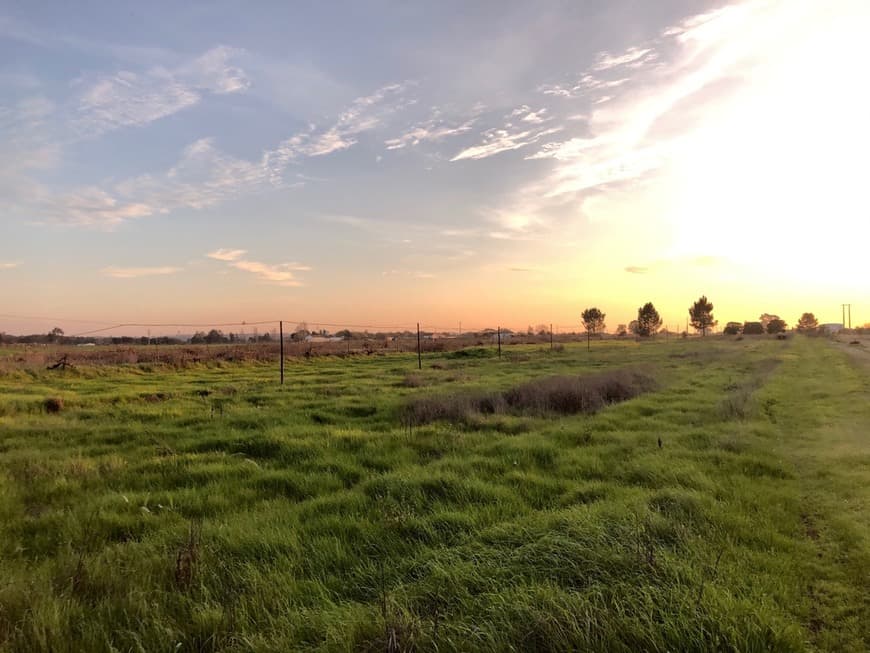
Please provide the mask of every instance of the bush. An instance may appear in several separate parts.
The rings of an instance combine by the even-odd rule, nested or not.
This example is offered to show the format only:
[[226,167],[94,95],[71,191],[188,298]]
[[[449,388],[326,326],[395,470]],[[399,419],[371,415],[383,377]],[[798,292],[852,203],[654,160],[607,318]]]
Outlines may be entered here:
[[59,397],[49,397],[44,400],[43,405],[47,413],[58,413],[63,410],[64,404],[63,399]]
[[474,416],[509,413],[520,415],[533,415],[593,413],[610,404],[628,400],[654,388],[656,384],[652,376],[629,370],[617,370],[585,377],[564,376],[548,377],[529,382],[503,392],[470,393],[416,398],[406,405],[403,414],[404,420],[417,425],[441,420],[467,424]]
[[759,335],[764,334],[765,329],[761,322],[745,322],[743,328],[743,335]]

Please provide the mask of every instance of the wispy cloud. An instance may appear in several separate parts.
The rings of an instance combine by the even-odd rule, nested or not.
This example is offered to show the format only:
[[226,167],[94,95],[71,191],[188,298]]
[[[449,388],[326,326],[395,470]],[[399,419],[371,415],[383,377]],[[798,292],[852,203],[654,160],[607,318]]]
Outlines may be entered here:
[[561,131],[561,126],[542,130],[536,129],[527,129],[521,132],[511,128],[494,128],[483,132],[483,142],[477,145],[466,148],[449,160],[452,162],[468,159],[481,159],[493,156],[502,152],[519,149],[539,141],[546,136]]
[[171,275],[183,271],[184,268],[167,266],[155,267],[117,267],[112,266],[101,269],[102,275],[114,278],[125,279],[154,276]]
[[7,270],[16,268],[20,266],[20,262],[0,262],[0,270]]
[[477,119],[476,117],[461,121],[450,121],[443,118],[439,110],[434,110],[432,116],[427,120],[416,124],[399,136],[385,141],[386,149],[391,150],[401,149],[410,146],[416,146],[423,142],[436,142],[448,137],[458,135],[470,131]]
[[280,143],[278,147],[265,153],[264,160],[274,180],[278,180],[289,162],[302,157],[318,157],[350,148],[358,142],[361,133],[380,127],[386,117],[415,101],[404,98],[404,92],[410,83],[396,83],[382,87],[370,95],[357,98],[341,113],[333,124],[325,129],[310,125],[308,130],[296,134]]
[[[401,96],[406,85],[394,84],[378,89],[375,93],[355,99],[330,128],[320,129],[313,125],[305,132],[295,135],[274,149],[265,150],[259,159],[249,160],[235,157],[218,149],[214,138],[202,138],[185,147],[177,163],[163,173],[149,173],[126,179],[104,187],[82,187],[60,194],[51,194],[40,188],[35,189],[24,209],[47,220],[76,225],[110,228],[130,219],[168,213],[179,208],[203,209],[267,187],[281,186],[287,188],[304,186],[307,177],[297,175],[297,182],[283,184],[283,174],[288,164],[299,157],[320,156],[351,147],[362,132],[379,127],[385,117],[410,103]],[[115,87],[110,83],[106,88],[107,98],[105,115],[97,111],[91,115],[95,129],[110,128],[110,124],[142,124],[177,110],[180,105],[171,101],[166,107],[161,103],[176,96],[169,94],[141,95],[143,88],[140,84],[131,93],[140,93],[141,107],[135,102],[115,102]],[[199,84],[210,84],[213,92],[234,92],[243,85],[235,68],[221,66],[229,55],[221,50],[220,56],[209,54],[194,67],[205,75]],[[188,87],[178,87],[181,103]]]
[[533,124],[540,124],[547,121],[552,120],[552,116],[547,116],[548,110],[547,108],[541,108],[535,111],[534,111],[527,105],[522,105],[522,106],[512,111],[509,118],[514,118],[523,122]]
[[232,268],[253,274],[260,280],[286,287],[297,287],[303,285],[301,281],[296,278],[295,272],[304,272],[312,270],[310,266],[294,262],[271,264],[242,258],[248,250],[220,248],[205,255],[210,258],[227,263]]
[[229,61],[243,51],[223,46],[219,46],[174,69],[154,67],[142,72],[122,70],[110,75],[99,77],[89,82],[79,98],[75,127],[80,136],[97,136],[122,127],[140,127],[198,104],[207,92],[221,94],[240,92],[248,89],[250,82],[241,68],[231,65]]
[[76,125],[82,135],[98,135],[123,127],[145,125],[199,103],[200,96],[195,90],[178,81],[167,71],[157,70],[144,74],[122,71],[110,77],[101,79],[88,88],[83,94],[79,102],[79,116]]
[[229,249],[221,248],[207,254],[206,256],[213,259],[226,262],[237,260],[247,253],[247,250],[241,249]]
[[634,46],[627,49],[623,52],[618,54],[614,54],[607,52],[602,52],[597,55],[595,64],[592,66],[592,70],[599,71],[606,71],[625,66],[633,68],[638,68],[657,59],[659,55],[649,47],[640,47]]
[[694,103],[704,103],[704,94],[714,87],[746,78],[749,70],[762,59],[766,43],[762,36],[768,29],[775,29],[777,15],[768,3],[750,1],[692,17],[662,31],[658,37],[644,44],[631,47],[620,53],[601,52],[590,68],[572,85],[546,85],[538,88],[545,94],[567,98],[584,97],[592,107],[584,124],[586,134],[561,141],[546,142],[527,159],[553,159],[556,163],[550,173],[536,184],[530,184],[530,194],[550,198],[576,196],[585,192],[600,190],[610,185],[631,183],[646,178],[664,168],[684,137],[690,134],[697,121]]
[[418,270],[389,269],[381,273],[383,277],[392,277],[396,276],[403,277],[407,277],[424,280],[427,279],[434,279],[438,277],[434,273]]

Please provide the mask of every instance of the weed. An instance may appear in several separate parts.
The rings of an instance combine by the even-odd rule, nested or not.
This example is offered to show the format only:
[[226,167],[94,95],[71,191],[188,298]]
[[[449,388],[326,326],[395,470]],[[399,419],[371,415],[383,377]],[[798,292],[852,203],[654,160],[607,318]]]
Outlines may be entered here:
[[60,397],[48,397],[43,402],[43,407],[47,413],[58,413],[62,411],[64,407],[64,400]]
[[201,522],[193,522],[188,525],[187,539],[177,548],[175,557],[174,578],[175,586],[182,591],[187,591],[192,585],[194,581],[200,556],[200,543],[202,526]]

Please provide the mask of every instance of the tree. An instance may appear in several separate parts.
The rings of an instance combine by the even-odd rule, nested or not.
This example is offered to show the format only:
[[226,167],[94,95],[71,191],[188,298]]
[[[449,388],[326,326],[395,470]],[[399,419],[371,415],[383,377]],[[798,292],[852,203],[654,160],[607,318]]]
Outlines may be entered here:
[[619,324],[617,328],[616,335],[620,337],[624,337],[627,333],[627,325],[623,324]]
[[205,332],[199,331],[192,336],[190,340],[191,344],[202,344],[206,342],[206,336]]
[[208,333],[204,338],[205,343],[210,344],[216,344],[221,343],[226,341],[226,339],[221,331],[216,329],[211,329]]
[[712,314],[713,309],[713,305],[705,296],[701,296],[689,309],[692,326],[704,336],[709,328],[714,327],[717,323]]
[[774,320],[778,320],[781,318],[777,315],[764,313],[758,318],[763,327],[766,331],[770,322]]
[[805,333],[815,333],[818,329],[818,322],[813,313],[809,312],[803,313],[798,322],[796,328],[798,332]]
[[606,316],[601,310],[595,307],[584,309],[582,315],[582,319],[585,327],[588,334],[594,335],[600,333],[605,329],[606,325],[604,321]]
[[646,304],[638,309],[637,326],[637,335],[644,337],[650,336],[656,333],[663,323],[658,312],[650,301]]
[[64,333],[63,329],[58,327],[54,327],[48,334],[47,338],[48,342],[53,343],[59,341],[63,337]]
[[636,320],[632,320],[628,325],[628,332],[629,332],[634,335],[638,335],[638,321]]
[[766,329],[768,334],[775,334],[782,333],[786,330],[787,326],[784,320],[777,318],[768,322]]
[[742,325],[738,322],[728,322],[722,332],[726,335],[739,335],[742,329]]
[[744,335],[758,335],[763,334],[765,330],[764,325],[760,322],[745,322],[742,331]]

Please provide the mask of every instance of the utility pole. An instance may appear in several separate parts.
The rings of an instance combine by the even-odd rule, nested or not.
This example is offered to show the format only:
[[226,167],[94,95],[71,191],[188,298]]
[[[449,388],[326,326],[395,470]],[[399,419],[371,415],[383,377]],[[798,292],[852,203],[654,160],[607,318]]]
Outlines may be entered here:
[[417,343],[418,365],[418,369],[422,369],[421,348],[421,341],[420,326],[418,321],[417,326]]
[[[842,321],[843,327],[851,329],[851,304],[845,303],[841,305],[842,309]],[[847,325],[847,319],[846,321],[847,313],[848,308],[848,328]]]
[[497,332],[498,354],[499,359],[501,356],[501,337],[500,326],[498,326],[497,328]]
[[284,346],[283,325],[283,321],[279,321],[279,337],[280,345],[279,349],[280,353],[280,384],[283,385],[284,383]]
[[550,327],[550,349],[552,352],[553,348],[553,326],[551,322]]

